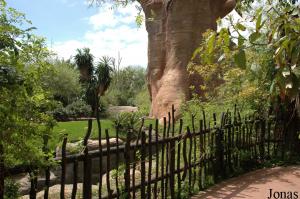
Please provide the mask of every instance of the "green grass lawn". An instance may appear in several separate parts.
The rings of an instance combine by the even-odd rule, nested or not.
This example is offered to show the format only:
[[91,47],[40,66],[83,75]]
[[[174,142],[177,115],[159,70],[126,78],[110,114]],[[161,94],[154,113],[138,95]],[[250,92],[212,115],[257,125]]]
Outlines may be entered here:
[[[88,122],[86,121],[70,121],[68,122],[58,122],[58,125],[54,127],[54,132],[57,136],[58,135],[68,134],[68,140],[73,141],[83,139],[87,131]],[[116,133],[115,129],[113,126],[113,121],[108,119],[103,119],[105,120],[101,120],[102,138],[106,137],[105,136],[105,129],[108,129],[110,137],[114,137]],[[98,136],[98,129],[97,125],[96,120],[93,120],[93,126],[92,131],[91,138],[97,138]]]
[[[59,136],[63,136],[64,134],[68,134],[68,140],[71,141],[76,141],[82,139],[83,139],[87,131],[88,122],[86,121],[70,121],[68,122],[58,122],[57,126],[54,127],[54,134]],[[116,135],[116,130],[114,127],[113,121],[109,119],[103,119],[102,121],[101,119],[102,138],[105,138],[105,129],[108,129],[109,135],[111,137],[115,137]],[[91,138],[98,138],[98,129],[97,125],[96,120],[93,120],[93,126],[92,131]],[[153,120],[146,120],[144,124],[148,127],[150,123],[152,123],[154,127],[155,121]],[[120,133],[120,138],[125,137],[124,133]]]

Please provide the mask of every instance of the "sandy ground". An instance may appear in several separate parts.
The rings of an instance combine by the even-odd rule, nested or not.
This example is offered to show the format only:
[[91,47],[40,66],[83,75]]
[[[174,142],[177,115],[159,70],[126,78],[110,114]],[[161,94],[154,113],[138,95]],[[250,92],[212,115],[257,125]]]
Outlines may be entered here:
[[[267,199],[270,195],[270,189],[272,189],[272,193],[277,192],[283,192],[279,198],[290,198],[292,199],[300,198],[300,166],[290,166],[288,167],[277,167],[269,169],[262,169],[248,173],[244,175],[234,178],[227,180],[212,187],[204,192],[201,192],[197,195],[191,198],[194,199],[246,199],[250,198],[261,199]],[[271,198],[276,198],[280,193],[275,193],[275,197],[274,196]],[[291,198],[288,194],[293,194]],[[298,197],[295,196],[297,193]]]
[[137,107],[129,106],[109,106],[107,112],[109,113],[118,114],[124,112],[134,112],[138,111],[138,108]]

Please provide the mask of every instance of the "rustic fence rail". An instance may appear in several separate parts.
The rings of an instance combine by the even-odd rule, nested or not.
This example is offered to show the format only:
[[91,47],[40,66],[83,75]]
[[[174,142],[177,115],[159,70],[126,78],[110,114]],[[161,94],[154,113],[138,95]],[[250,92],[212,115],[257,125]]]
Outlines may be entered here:
[[[69,198],[157,198],[181,198],[183,193],[191,194],[204,188],[212,182],[216,182],[229,176],[235,170],[246,167],[252,162],[264,160],[278,155],[283,146],[283,137],[279,127],[273,119],[242,118],[238,113],[223,113],[218,121],[214,113],[212,122],[207,121],[204,111],[202,118],[197,122],[194,115],[191,120],[191,126],[184,126],[183,121],[179,120],[180,125],[176,126],[174,115],[175,110],[173,106],[172,112],[168,114],[168,118],[164,118],[161,129],[157,119],[154,126],[150,125],[148,129],[141,128],[136,139],[132,140],[132,133],[129,129],[125,143],[119,146],[119,129],[116,133],[117,146],[110,146],[109,131],[105,129],[106,147],[102,147],[101,140],[101,125],[99,119],[97,123],[99,136],[99,148],[95,151],[89,151],[87,146],[92,127],[92,120],[88,120],[88,129],[83,142],[85,147],[83,154],[66,155],[67,136],[64,137],[61,153],[61,157],[55,159],[61,168],[60,185],[60,198],[66,198],[65,181],[67,165],[72,163],[73,180],[71,193]],[[37,173],[41,173],[34,166],[23,166],[4,170],[0,168],[0,179],[6,177],[20,173],[27,172],[31,175],[31,190],[28,196],[32,199],[37,198]],[[99,158],[99,172],[98,189],[94,190],[91,175],[92,163],[94,158]],[[50,198],[51,193],[50,180],[50,167],[44,168],[45,180],[43,199]],[[79,193],[78,182],[79,162],[83,162],[83,190]],[[112,170],[110,161],[113,154],[117,159],[117,168]],[[121,164],[119,160],[120,154],[124,154],[125,162]],[[102,167],[104,158],[106,158],[106,171]],[[44,140],[44,150],[48,150],[47,145],[47,139]],[[3,190],[0,190],[0,198],[3,198]]]

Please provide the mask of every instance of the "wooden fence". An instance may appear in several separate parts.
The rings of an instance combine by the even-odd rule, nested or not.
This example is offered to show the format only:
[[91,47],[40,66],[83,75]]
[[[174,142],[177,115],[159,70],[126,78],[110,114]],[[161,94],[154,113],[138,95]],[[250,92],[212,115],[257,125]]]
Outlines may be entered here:
[[[67,137],[63,139],[61,158],[56,159],[61,167],[60,186],[60,198],[66,198],[65,185],[66,168],[68,164],[73,164],[73,183],[70,198],[82,198],[86,199],[93,198],[182,198],[184,194],[192,194],[196,191],[202,190],[211,183],[216,182],[227,177],[240,168],[245,168],[259,161],[278,155],[282,148],[282,134],[278,125],[272,120],[257,119],[248,117],[242,119],[238,113],[223,113],[218,121],[214,113],[212,122],[207,121],[204,111],[201,120],[195,122],[195,116],[192,116],[190,127],[184,125],[182,119],[175,123],[174,108],[164,120],[161,127],[157,119],[154,125],[150,125],[147,131],[141,128],[137,139],[133,140],[129,130],[125,143],[111,147],[108,130],[105,130],[106,142],[106,147],[102,148],[100,139],[103,133],[98,122],[99,132],[99,150],[90,152],[85,146],[84,153],[73,155],[66,155]],[[30,166],[6,170],[5,176],[23,172],[29,172],[31,177],[31,185],[30,198],[37,198],[37,170]],[[99,178],[96,191],[92,186],[91,174],[92,161],[95,157],[99,159]],[[44,199],[49,198],[50,176],[50,167],[45,169]],[[81,192],[78,188],[78,162],[83,162],[83,187]],[[88,120],[88,131],[82,143],[87,146],[92,126],[92,120]],[[117,169],[111,170],[111,155],[115,155],[117,163]],[[124,153],[125,162],[120,164],[118,157]],[[106,167],[104,172],[102,167],[104,158],[106,158]],[[47,139],[45,139],[45,150],[47,150]],[[118,130],[115,137],[119,138]]]

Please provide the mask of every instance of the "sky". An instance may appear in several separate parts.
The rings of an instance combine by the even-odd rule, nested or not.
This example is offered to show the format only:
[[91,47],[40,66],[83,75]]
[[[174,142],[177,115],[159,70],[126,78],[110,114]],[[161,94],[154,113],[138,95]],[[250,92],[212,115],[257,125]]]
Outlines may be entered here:
[[122,60],[121,66],[137,65],[147,67],[147,33],[144,26],[138,27],[135,21],[135,18],[138,12],[135,5],[130,5],[124,8],[111,9],[111,5],[91,6],[84,0],[7,0],[8,6],[12,7],[25,14],[28,19],[32,21],[33,26],[37,28],[34,33],[47,39],[48,47],[54,51],[58,57],[67,59],[75,55],[77,48],[89,47],[96,60],[102,56],[111,56],[117,58],[119,53]]

